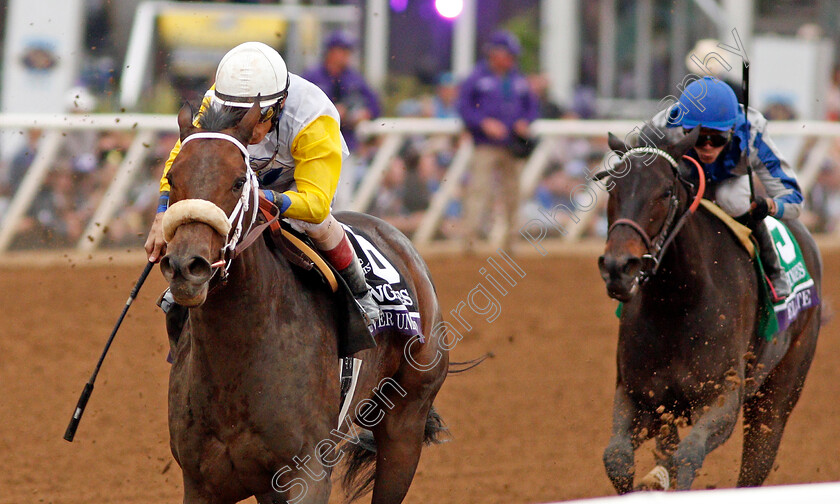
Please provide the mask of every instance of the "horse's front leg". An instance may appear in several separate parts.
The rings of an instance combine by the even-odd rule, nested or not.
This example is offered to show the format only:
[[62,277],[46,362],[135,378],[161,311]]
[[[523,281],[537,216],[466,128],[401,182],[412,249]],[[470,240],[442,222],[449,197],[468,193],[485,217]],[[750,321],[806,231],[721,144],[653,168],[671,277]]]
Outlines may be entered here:
[[607,474],[618,493],[622,494],[632,491],[635,467],[634,452],[639,444],[650,437],[650,415],[640,415],[637,408],[627,393],[623,383],[619,382],[616,389],[614,399],[612,436],[603,454],[603,460]]
[[195,480],[184,474],[184,495],[183,504],[234,504],[238,500],[220,496],[212,492],[203,484]]
[[[743,392],[743,387],[722,386],[723,393],[714,400],[712,404],[692,412],[694,426],[691,431],[679,445],[672,457],[673,466],[676,470],[676,490],[689,490],[697,472],[701,468],[706,455],[722,444],[732,433],[742,404]],[[708,411],[702,412],[707,407]]]

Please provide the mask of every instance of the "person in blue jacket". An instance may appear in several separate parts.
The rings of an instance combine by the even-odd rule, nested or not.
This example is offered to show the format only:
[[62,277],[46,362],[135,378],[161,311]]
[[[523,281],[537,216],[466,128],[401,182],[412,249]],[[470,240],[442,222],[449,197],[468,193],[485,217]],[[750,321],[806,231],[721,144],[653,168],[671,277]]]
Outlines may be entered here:
[[[485,215],[495,188],[501,188],[501,194],[495,197],[503,202],[508,230],[502,248],[509,250],[518,230],[516,221],[519,205],[519,175],[529,152],[530,124],[538,117],[539,103],[526,78],[518,69],[517,60],[521,50],[518,39],[507,31],[494,33],[485,48],[486,59],[477,65],[473,72],[459,87],[458,111],[475,143],[469,186],[465,195],[464,237],[467,250],[471,250],[482,229]],[[494,174],[499,178],[499,185],[494,182]]]
[[[700,135],[695,145],[687,154],[703,164],[714,200],[723,210],[740,221],[750,223],[759,245],[761,259],[772,285],[776,302],[790,294],[790,286],[764,220],[768,215],[781,219],[796,219],[800,214],[803,197],[795,174],[766,132],[768,120],[757,110],[741,106],[730,86],[715,77],[706,76],[690,83],[683,91],[677,103],[655,115],[650,124],[675,139],[699,127]],[[766,189],[767,197],[758,196],[752,201],[747,168],[748,164]]]
[[379,98],[369,86],[362,75],[351,66],[352,56],[356,43],[354,38],[346,32],[338,30],[329,34],[324,42],[324,51],[322,63],[304,73],[303,78],[315,84],[327,95],[337,108],[341,119],[341,132],[351,152],[355,150],[357,141],[354,129],[358,123],[379,116],[381,109]]

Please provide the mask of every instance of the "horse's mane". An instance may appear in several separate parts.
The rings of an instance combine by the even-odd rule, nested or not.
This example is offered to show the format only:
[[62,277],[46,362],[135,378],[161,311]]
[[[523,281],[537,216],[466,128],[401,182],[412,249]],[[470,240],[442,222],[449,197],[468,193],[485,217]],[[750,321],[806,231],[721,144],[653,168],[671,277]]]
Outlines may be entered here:
[[219,131],[236,126],[250,109],[243,107],[226,107],[216,103],[211,103],[199,116],[198,120],[200,128],[207,131]]

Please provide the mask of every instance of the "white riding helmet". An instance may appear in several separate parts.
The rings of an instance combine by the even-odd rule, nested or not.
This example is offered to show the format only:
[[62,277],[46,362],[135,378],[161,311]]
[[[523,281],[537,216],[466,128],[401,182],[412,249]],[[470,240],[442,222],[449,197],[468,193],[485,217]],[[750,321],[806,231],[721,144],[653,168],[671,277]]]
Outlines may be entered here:
[[260,107],[264,108],[275,104],[287,94],[289,83],[289,74],[284,60],[276,50],[261,42],[246,42],[233,48],[223,57],[218,66],[215,78],[214,99],[226,106],[251,107],[259,93],[260,96]]

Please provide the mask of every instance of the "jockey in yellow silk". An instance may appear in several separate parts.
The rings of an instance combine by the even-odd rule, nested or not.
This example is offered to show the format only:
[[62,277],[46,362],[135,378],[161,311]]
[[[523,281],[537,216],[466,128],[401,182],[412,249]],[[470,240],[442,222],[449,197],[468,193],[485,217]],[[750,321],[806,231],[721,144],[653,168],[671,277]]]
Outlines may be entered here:
[[[246,42],[230,50],[222,59],[217,68],[214,85],[206,93],[196,120],[210,107],[225,107],[246,112],[253,104],[259,94],[262,118],[255,128],[248,146],[252,167],[258,176],[264,196],[278,206],[282,216],[287,218],[295,228],[305,232],[339,272],[350,288],[369,321],[376,320],[381,313],[371,294],[358,259],[341,225],[332,215],[331,206],[340,174],[343,160],[349,153],[340,131],[340,120],[336,107],[318,87],[297,75],[289,73],[281,55],[270,46],[257,42]],[[180,149],[180,141],[175,145],[165,166],[160,185],[160,203],[145,246],[150,261],[157,262],[166,251],[162,225],[163,216],[168,206],[169,192],[168,172]]]

